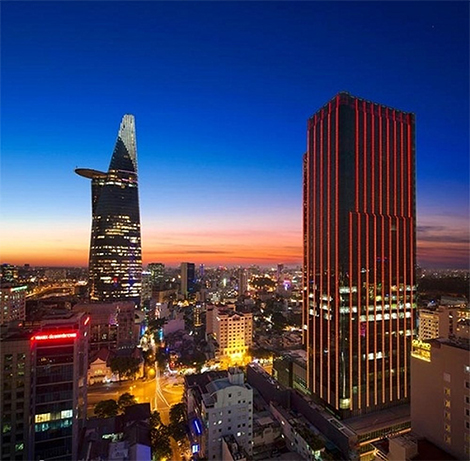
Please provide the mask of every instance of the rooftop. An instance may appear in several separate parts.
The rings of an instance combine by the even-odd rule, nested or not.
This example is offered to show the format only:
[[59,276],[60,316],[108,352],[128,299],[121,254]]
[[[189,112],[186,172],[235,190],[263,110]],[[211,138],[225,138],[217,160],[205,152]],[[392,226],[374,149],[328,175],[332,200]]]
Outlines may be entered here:
[[410,421],[410,408],[409,404],[405,404],[364,415],[343,420],[342,423],[351,429],[355,431],[358,435],[370,432],[372,427],[376,430],[394,425],[403,422]]

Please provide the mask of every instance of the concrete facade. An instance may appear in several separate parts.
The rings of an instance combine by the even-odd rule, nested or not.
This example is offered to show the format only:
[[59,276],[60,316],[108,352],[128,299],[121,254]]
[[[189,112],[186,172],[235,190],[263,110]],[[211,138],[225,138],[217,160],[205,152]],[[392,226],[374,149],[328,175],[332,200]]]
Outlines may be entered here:
[[470,455],[470,349],[467,342],[452,342],[448,340],[440,339],[421,344],[421,348],[429,345],[428,354],[423,355],[413,354],[411,361],[411,410],[412,430],[419,436],[424,437],[445,451],[460,459],[468,459]]

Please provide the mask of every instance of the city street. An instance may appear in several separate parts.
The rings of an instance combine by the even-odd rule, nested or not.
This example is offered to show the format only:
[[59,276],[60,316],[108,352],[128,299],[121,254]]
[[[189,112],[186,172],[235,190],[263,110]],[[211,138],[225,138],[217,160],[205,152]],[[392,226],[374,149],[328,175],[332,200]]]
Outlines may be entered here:
[[88,417],[94,417],[93,408],[100,401],[109,399],[113,399],[117,400],[123,393],[128,392],[136,397],[138,403],[150,402],[152,411],[157,410],[160,414],[163,423],[168,425],[169,419],[169,409],[174,405],[181,402],[184,389],[184,381],[182,376],[169,377],[163,376],[147,381],[142,380],[128,381],[124,381],[121,383],[113,383],[89,386],[88,391]]

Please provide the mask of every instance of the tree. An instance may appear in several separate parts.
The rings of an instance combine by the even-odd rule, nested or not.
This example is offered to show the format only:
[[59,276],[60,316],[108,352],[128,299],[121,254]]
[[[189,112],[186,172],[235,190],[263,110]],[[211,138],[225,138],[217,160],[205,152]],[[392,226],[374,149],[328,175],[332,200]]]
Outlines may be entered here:
[[119,409],[118,403],[112,399],[104,400],[97,403],[94,408],[94,414],[101,418],[107,418],[117,416]]
[[157,461],[165,458],[169,458],[172,456],[172,452],[170,442],[170,433],[168,427],[164,425],[161,421],[160,415],[156,410],[151,414],[150,421],[150,437],[153,456]]
[[113,373],[117,373],[120,381],[123,377],[129,379],[134,377],[139,370],[140,366],[140,360],[137,358],[123,356],[125,357],[116,357],[112,359],[111,358],[110,367]]
[[137,404],[137,402],[135,398],[132,394],[126,392],[120,396],[117,402],[118,407],[121,412],[124,412],[125,408],[129,406],[131,406]]
[[172,406],[170,409],[169,416],[170,422],[169,426],[170,434],[176,441],[181,441],[185,439],[187,432],[187,418],[185,405],[181,402]]

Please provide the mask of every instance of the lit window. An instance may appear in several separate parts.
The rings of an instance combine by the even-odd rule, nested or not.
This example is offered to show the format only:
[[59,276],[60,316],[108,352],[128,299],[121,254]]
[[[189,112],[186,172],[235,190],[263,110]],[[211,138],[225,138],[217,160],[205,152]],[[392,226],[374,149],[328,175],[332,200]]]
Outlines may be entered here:
[[46,422],[51,420],[51,413],[45,413],[43,414],[39,414],[35,415],[35,423],[37,423]]
[[73,410],[63,410],[62,412],[61,410],[61,415],[60,419],[72,418],[73,416]]

